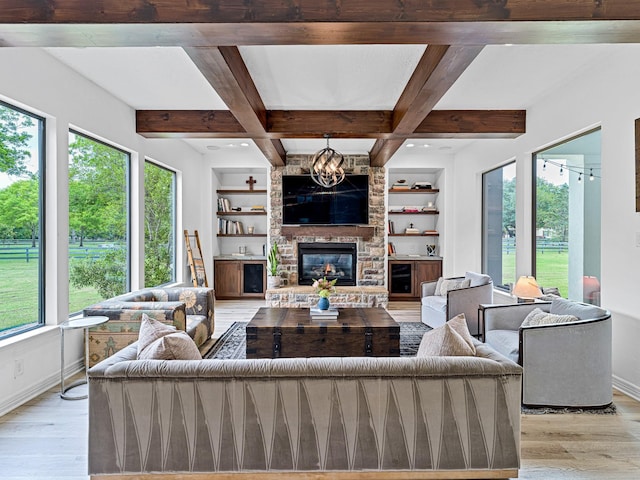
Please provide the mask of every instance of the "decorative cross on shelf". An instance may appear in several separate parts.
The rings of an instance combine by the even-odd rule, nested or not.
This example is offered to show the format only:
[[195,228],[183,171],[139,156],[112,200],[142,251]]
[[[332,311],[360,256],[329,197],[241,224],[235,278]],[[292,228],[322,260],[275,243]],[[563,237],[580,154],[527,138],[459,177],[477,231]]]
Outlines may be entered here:
[[250,176],[248,180],[245,181],[245,183],[249,184],[249,190],[253,190],[253,185],[258,182],[252,178],[254,177]]

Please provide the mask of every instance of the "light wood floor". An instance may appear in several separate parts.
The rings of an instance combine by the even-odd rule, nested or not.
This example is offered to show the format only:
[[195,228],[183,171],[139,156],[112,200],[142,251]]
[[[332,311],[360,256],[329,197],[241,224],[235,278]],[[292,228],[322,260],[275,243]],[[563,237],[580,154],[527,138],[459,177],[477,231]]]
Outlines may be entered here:
[[[561,415],[523,415],[521,445],[522,466],[519,478],[529,480],[588,480],[640,479],[640,403],[614,391],[614,401],[618,408],[618,415],[565,414]],[[0,418],[0,478],[4,480],[32,479],[55,480],[86,480],[87,444],[87,400],[67,401],[60,399],[58,388],[54,388],[10,413]],[[217,301],[215,314],[216,324],[215,336],[219,336],[233,321],[248,321],[258,307],[264,306],[264,301]],[[419,304],[410,302],[392,302],[388,310],[397,321],[419,321]],[[85,387],[78,387],[78,393]]]

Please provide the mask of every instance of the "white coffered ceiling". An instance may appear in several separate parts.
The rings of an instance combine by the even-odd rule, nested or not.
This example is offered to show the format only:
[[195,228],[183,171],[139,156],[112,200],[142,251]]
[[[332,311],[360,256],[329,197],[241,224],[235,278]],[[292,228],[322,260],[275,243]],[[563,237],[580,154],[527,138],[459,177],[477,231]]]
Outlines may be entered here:
[[[425,49],[425,45],[325,45],[321,46],[260,46],[240,47],[240,53],[267,109],[292,110],[392,110]],[[486,47],[437,104],[435,109],[528,109],[552,90],[606,64],[606,58],[617,48],[640,48],[636,45],[499,45]],[[59,60],[135,109],[196,109],[227,110],[226,106],[183,50],[177,47],[103,47],[99,48],[46,48],[48,52]],[[373,145],[373,139],[331,139],[331,146],[344,153],[366,153]],[[322,148],[326,142],[321,139],[283,139],[284,148],[291,153],[310,153]],[[240,143],[239,139],[183,139],[202,153]],[[427,142],[433,151],[445,147],[451,153],[475,140],[420,139],[407,141],[422,147]],[[402,155],[407,151],[403,147],[395,155]]]

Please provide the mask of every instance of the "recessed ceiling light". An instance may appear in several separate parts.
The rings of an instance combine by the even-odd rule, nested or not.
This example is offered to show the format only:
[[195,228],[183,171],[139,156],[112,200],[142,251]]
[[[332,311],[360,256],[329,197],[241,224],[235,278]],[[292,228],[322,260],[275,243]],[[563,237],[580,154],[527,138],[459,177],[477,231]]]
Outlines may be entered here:
[[425,144],[427,143],[423,144],[424,149],[425,148],[429,148],[430,146],[430,144]]
[[412,143],[408,143],[407,145],[406,143],[406,148],[413,148],[415,145]]
[[220,148],[219,146],[213,145],[208,145],[207,144],[206,149],[211,150],[219,150]]
[[249,145],[249,143],[245,142],[243,142],[239,145],[243,147],[248,147]]
[[225,146],[232,148],[236,146],[235,144],[231,143],[230,143]]

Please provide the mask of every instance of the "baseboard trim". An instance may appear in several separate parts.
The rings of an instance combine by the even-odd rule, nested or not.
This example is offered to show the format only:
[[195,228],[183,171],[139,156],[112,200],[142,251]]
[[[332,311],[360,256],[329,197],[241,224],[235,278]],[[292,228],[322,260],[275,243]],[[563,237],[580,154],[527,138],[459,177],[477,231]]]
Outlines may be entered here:
[[617,376],[613,375],[612,381],[613,387],[622,393],[640,402],[640,387],[629,382]]
[[[17,392],[9,398],[0,404],[0,417],[15,409],[52,388],[60,384],[60,374],[59,373],[50,375],[42,379],[28,388],[21,391]],[[65,378],[72,376],[84,369],[84,361],[81,359],[78,360],[65,368]]]

